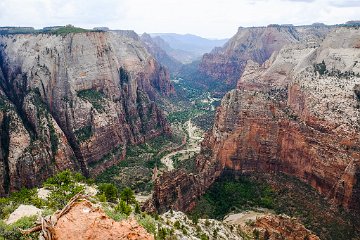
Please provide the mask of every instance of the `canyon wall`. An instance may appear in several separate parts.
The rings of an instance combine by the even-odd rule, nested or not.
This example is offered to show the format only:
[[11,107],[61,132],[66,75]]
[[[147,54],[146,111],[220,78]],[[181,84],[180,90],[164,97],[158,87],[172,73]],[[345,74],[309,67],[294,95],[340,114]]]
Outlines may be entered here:
[[221,48],[216,48],[210,53],[204,55],[199,65],[199,72],[204,83],[210,86],[218,86],[214,90],[218,91],[219,87],[225,92],[236,87],[236,83],[241,76],[249,59],[262,65],[273,53],[278,51],[287,44],[294,44],[305,41],[315,44],[322,40],[329,31],[331,27],[323,26],[302,26],[274,25],[270,25],[266,27],[254,27],[246,28],[240,27],[235,35]]
[[143,41],[144,45],[148,51],[159,63],[166,67],[167,67],[171,74],[172,73],[177,73],[180,69],[182,65],[182,63],[171,56],[167,53],[165,49],[170,49],[167,51],[171,51],[170,48],[166,42],[160,37],[156,37],[152,38],[149,34],[145,33],[141,35],[141,40]]
[[95,175],[123,159],[128,145],[141,143],[148,139],[169,132],[169,127],[162,113],[154,102],[175,93],[167,71],[149,54],[136,34],[115,34],[107,32],[87,32],[61,35],[45,34],[21,34],[0,36],[0,146],[0,194],[8,193],[23,186],[33,187],[56,172],[65,169],[81,170],[85,175]]
[[197,169],[194,174],[188,175],[181,171],[166,174],[158,179],[155,188],[154,198],[147,205],[148,210],[157,209],[161,211],[167,208],[173,208],[187,211],[193,207],[197,198],[225,171],[234,171],[238,173],[259,172],[283,173],[294,176],[309,184],[334,204],[360,212],[360,102],[357,92],[360,81],[360,31],[355,28],[336,28],[329,33],[324,40],[317,43],[308,40],[285,46],[278,52],[274,52],[270,58],[262,64],[249,60],[243,73],[237,84],[237,88],[227,93],[222,100],[221,106],[217,110],[215,122],[212,130],[208,132],[203,142],[200,155],[197,159]]

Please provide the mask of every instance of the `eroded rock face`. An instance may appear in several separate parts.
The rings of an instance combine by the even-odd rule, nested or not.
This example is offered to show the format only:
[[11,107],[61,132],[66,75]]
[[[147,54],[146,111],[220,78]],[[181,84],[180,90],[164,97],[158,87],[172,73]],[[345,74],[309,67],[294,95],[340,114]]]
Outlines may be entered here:
[[167,54],[167,52],[161,47],[167,43],[164,40],[159,37],[155,38],[152,38],[149,34],[145,33],[141,35],[141,39],[144,44],[146,48],[157,61],[168,68],[171,73],[177,73],[183,64],[171,56]]
[[[312,47],[307,44],[299,44],[285,47],[262,65],[250,61],[237,85],[238,89],[233,90],[225,95],[217,112],[214,127],[203,140],[201,153],[197,160],[197,173],[192,177],[179,174],[183,180],[181,184],[174,181],[176,173],[170,177],[162,176],[154,189],[163,189],[155,196],[171,196],[176,201],[170,201],[168,197],[156,201],[184,210],[190,210],[196,198],[202,194],[224,171],[249,172],[280,172],[294,176],[306,182],[331,201],[348,209],[360,211],[360,183],[359,179],[360,173],[360,119],[357,99],[354,95],[354,86],[360,83],[360,66],[358,66],[360,51],[356,46],[360,38],[360,32],[355,29],[338,28],[329,34],[319,47]],[[180,204],[185,200],[191,202],[185,206]],[[165,192],[178,186],[175,192]]]
[[267,27],[256,27],[246,28],[240,27],[235,35],[221,48],[216,48],[210,53],[204,55],[199,66],[200,73],[204,75],[208,85],[216,84],[224,86],[224,90],[228,90],[233,89],[244,71],[247,61],[250,60],[262,64],[271,57],[273,53],[278,51],[286,45],[306,41],[316,46],[324,37],[328,33],[330,28],[325,26],[306,26],[302,27],[286,26],[271,25]]
[[143,46],[139,38],[135,38],[130,34],[116,34],[105,32],[89,32],[60,36],[47,34],[31,35],[18,35],[0,36],[0,124],[1,128],[0,195],[24,186],[32,187],[56,172],[65,169],[79,169],[85,174],[95,175],[118,162],[125,156],[126,146],[143,142],[147,139],[169,132],[169,127],[162,113],[153,101],[172,94],[174,90],[169,80],[169,75],[165,68],[158,64]]
[[113,240],[117,239],[142,240],[152,240],[155,238],[145,230],[135,219],[123,220],[119,222],[112,220],[100,209],[95,207],[88,201],[76,202],[71,206],[70,210],[57,220],[57,222],[52,231],[54,240],[71,240],[73,239],[80,240],[90,239],[95,240],[106,239]]

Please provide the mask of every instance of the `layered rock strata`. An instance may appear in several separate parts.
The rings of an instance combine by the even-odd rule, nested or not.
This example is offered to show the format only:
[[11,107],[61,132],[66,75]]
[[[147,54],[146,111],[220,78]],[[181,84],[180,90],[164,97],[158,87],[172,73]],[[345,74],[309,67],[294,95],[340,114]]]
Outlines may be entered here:
[[359,101],[356,90],[360,80],[360,48],[360,31],[355,28],[337,28],[327,35],[323,42],[316,47],[311,43],[298,44],[284,47],[262,65],[249,60],[245,70],[235,89],[225,95],[217,112],[214,126],[203,141],[200,155],[197,159],[197,170],[192,176],[182,172],[172,173],[161,177],[155,187],[154,199],[147,204],[148,209],[162,210],[166,208],[189,210],[193,207],[198,197],[225,171],[234,171],[238,173],[257,172],[283,173],[294,176],[309,184],[334,204],[360,212],[360,184],[360,122]]
[[0,194],[8,193],[23,186],[32,187],[56,172],[65,169],[81,170],[85,175],[95,175],[118,162],[125,156],[127,145],[140,143],[159,135],[169,133],[169,127],[162,113],[153,101],[173,94],[174,90],[169,80],[169,74],[146,50],[139,39],[130,34],[115,34],[107,32],[87,32],[83,33],[60,35],[45,34],[31,35],[6,35],[0,37],[0,130],[1,134],[0,163]]
[[221,48],[216,48],[210,53],[204,55],[199,65],[199,72],[205,85],[222,87],[222,91],[229,90],[235,88],[237,81],[243,73],[248,60],[251,60],[257,63],[262,64],[271,57],[273,53],[278,51],[288,44],[294,44],[306,41],[315,45],[324,38],[331,28],[324,25],[325,26],[301,26],[277,25],[270,25],[266,27],[254,27],[246,28],[240,27],[235,35]]

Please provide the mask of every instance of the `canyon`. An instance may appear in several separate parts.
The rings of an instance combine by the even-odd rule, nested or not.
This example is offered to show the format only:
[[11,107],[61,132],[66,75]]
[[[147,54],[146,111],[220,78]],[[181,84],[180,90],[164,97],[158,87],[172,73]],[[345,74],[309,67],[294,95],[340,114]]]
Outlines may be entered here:
[[[295,180],[308,187],[320,196],[316,203],[323,200],[332,207],[322,206],[331,218],[338,213],[334,209],[355,215],[360,212],[360,32],[357,26],[327,26],[319,23],[308,26],[272,25],[265,27],[239,28],[237,33],[222,47],[218,47],[203,55],[201,61],[186,65],[169,54],[170,45],[159,37],[145,33],[139,36],[133,31],[101,29],[63,33],[1,34],[0,42],[0,196],[6,196],[21,189],[39,186],[47,179],[57,173],[68,169],[96,179],[99,184],[114,184],[114,188],[133,187],[137,193],[143,191],[144,211],[163,214],[164,220],[161,224],[182,237],[187,235],[183,228],[176,228],[175,223],[180,221],[193,234],[217,234],[217,226],[222,227],[221,238],[225,239],[229,236],[242,239],[242,235],[219,222],[209,228],[205,219],[200,220],[203,231],[199,232],[185,215],[179,211],[191,213],[204,195],[222,176],[237,178],[249,176],[268,183],[273,189],[296,188]],[[255,220],[248,233],[255,236],[254,227],[262,230],[257,234],[270,235],[275,238],[283,233],[290,239],[295,235],[317,239],[304,222],[276,214]],[[360,233],[360,222],[350,222],[353,232]],[[216,110],[212,127],[203,127],[212,123],[214,111],[218,101],[218,96],[223,98]],[[141,221],[149,217],[138,211]],[[103,202],[95,193],[92,200]],[[309,214],[317,207],[309,204]],[[163,230],[159,225],[153,232]],[[118,211],[114,204],[113,214]]]
[[[255,172],[260,173],[283,173],[293,176],[310,185],[335,205],[359,213],[360,174],[359,167],[360,156],[359,113],[359,100],[356,92],[360,82],[359,49],[360,33],[357,28],[341,27],[333,27],[328,34],[322,35],[314,41],[308,40],[293,42],[272,53],[268,60],[262,63],[248,60],[241,76],[238,80],[236,89],[230,91],[224,96],[216,113],[214,126],[206,135],[201,147],[201,151],[196,160],[196,172],[189,174],[181,170],[162,175],[155,184],[153,197],[145,207],[150,211],[163,211],[169,208],[188,211],[194,208],[197,200],[217,178],[226,172],[234,172],[243,174]],[[274,28],[270,26],[268,31]]]
[[222,95],[228,91],[235,88],[238,80],[244,72],[248,60],[251,60],[261,65],[270,58],[273,53],[278,51],[287,44],[295,44],[301,42],[307,42],[315,44],[323,39],[332,27],[324,25],[297,26],[287,25],[279,25],[273,24],[266,27],[239,27],[237,33],[222,47],[215,48],[209,53],[203,55],[198,67],[198,73],[201,77],[197,80]]
[[86,176],[95,176],[123,159],[128,145],[141,143],[157,136],[170,133],[170,128],[162,112],[154,102],[175,94],[174,89],[170,82],[168,71],[149,54],[137,34],[132,31],[120,31],[115,33],[96,31],[62,34],[12,34],[0,36],[0,123],[1,129],[0,194],[3,195],[23,187],[34,187],[58,171],[69,169],[80,171]]

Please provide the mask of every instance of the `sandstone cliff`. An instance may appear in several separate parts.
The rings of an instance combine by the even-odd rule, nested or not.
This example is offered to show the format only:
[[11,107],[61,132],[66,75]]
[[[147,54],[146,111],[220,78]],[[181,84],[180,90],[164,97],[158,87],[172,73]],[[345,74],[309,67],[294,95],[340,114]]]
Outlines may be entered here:
[[158,64],[143,46],[141,41],[130,35],[105,32],[88,32],[83,33],[60,35],[45,34],[31,35],[6,35],[0,37],[0,124],[1,128],[0,195],[24,186],[32,187],[56,172],[66,168],[82,170],[84,174],[94,175],[118,162],[124,157],[127,145],[140,143],[155,136],[168,132],[169,128],[163,115],[153,101],[173,94],[174,90],[169,80],[169,75],[165,68]]
[[334,203],[359,212],[360,186],[360,117],[359,109],[360,103],[357,92],[360,81],[359,49],[360,31],[353,28],[337,28],[327,35],[320,46],[308,41],[283,47],[279,52],[275,52],[270,59],[261,65],[253,61],[249,61],[236,88],[225,95],[217,112],[214,126],[203,141],[200,155],[197,159],[197,172],[190,176],[182,172],[165,174],[158,181],[155,187],[154,200],[148,203],[148,209],[155,208],[162,210],[169,207],[177,209],[188,210],[194,206],[196,200],[224,171],[249,172],[280,172],[297,177],[310,185]]
[[252,60],[262,65],[275,52],[279,51],[282,47],[288,44],[293,44],[305,41],[315,44],[324,38],[324,36],[328,33],[330,28],[326,26],[298,26],[300,27],[288,26],[270,25],[267,27],[254,27],[246,28],[240,27],[235,35],[221,48],[216,48],[210,53],[204,55],[199,65],[199,73],[203,76],[198,81],[204,82],[208,86],[217,86],[217,91],[220,86],[224,93],[228,90],[235,88],[237,82],[244,70],[248,60]]
[[145,46],[148,51],[159,63],[168,68],[168,70],[172,73],[177,73],[180,69],[182,65],[183,64],[168,54],[164,49],[169,48],[171,47],[169,46],[163,46],[168,44],[164,41],[164,40],[159,37],[156,37],[152,38],[149,34],[145,33],[141,35],[141,39],[144,43]]

